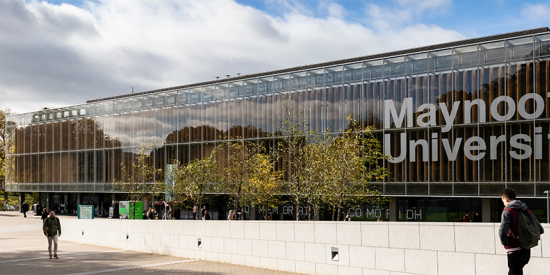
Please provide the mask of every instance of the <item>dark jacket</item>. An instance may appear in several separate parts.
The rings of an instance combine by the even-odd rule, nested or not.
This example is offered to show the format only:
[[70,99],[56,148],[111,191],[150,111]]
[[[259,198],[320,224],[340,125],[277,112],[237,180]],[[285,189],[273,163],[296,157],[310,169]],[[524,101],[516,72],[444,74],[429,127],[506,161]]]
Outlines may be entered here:
[[210,220],[211,219],[209,213],[205,213],[207,214],[204,214],[204,220]]
[[474,215],[473,222],[482,222],[482,218],[481,215]]
[[22,211],[26,212],[29,211],[29,208],[27,204],[25,203],[23,203],[22,206]]
[[[509,233],[510,229],[516,236],[518,233],[518,218],[521,211],[529,211],[530,214],[533,214],[528,210],[527,205],[519,200],[514,200],[507,204],[505,208],[509,208],[513,211],[509,211],[506,209],[503,210],[501,218],[501,223],[499,229],[499,236],[502,244],[506,249],[519,247],[515,239]],[[538,227],[542,235],[544,233],[544,229],[535,217]]]
[[46,219],[45,219],[43,223],[43,228],[44,234],[50,237],[54,236],[58,234],[61,235],[61,227],[59,219],[56,217],[50,217]]

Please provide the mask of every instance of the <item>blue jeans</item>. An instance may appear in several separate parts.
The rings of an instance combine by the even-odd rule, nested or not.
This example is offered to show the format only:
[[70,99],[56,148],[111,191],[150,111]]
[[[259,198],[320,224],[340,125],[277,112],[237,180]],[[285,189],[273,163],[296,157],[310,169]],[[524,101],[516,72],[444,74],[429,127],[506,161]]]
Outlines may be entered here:
[[193,219],[196,220],[197,213],[193,212]]

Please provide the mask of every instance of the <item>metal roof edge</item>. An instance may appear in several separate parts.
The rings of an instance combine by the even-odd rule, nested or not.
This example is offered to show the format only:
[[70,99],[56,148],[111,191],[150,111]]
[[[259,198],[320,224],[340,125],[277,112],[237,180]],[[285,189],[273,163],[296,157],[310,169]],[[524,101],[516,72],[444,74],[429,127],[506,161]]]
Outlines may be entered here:
[[395,51],[357,57],[325,62],[287,68],[283,69],[251,74],[216,80],[206,81],[152,90],[134,93],[96,99],[86,101],[86,103],[91,103],[117,99],[168,91],[191,88],[208,85],[217,84],[269,75],[285,73],[296,71],[328,66],[339,65],[352,62],[361,61],[414,53],[454,47],[491,41],[523,36],[545,33],[550,32],[548,27],[537,28],[513,32],[455,41]]

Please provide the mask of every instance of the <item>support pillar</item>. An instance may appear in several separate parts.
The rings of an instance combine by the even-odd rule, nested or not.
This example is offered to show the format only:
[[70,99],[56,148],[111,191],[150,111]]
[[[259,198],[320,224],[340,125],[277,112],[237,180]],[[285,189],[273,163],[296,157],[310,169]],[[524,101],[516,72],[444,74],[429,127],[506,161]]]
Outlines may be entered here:
[[81,203],[81,194],[79,193],[76,194],[77,200],[77,205],[80,205]]
[[256,220],[256,213],[255,206],[253,205],[251,205],[250,210],[250,218],[248,219],[252,220]]
[[398,215],[399,211],[398,206],[398,200],[400,200],[396,197],[391,197],[390,206],[390,221],[397,221],[398,219]]
[[482,201],[482,214],[481,212],[482,218],[482,222],[491,222],[491,199],[487,198],[483,198]]
[[24,192],[20,192],[19,195],[19,199],[18,197],[19,203],[19,207],[21,213],[22,211],[22,205],[25,200],[25,194]]

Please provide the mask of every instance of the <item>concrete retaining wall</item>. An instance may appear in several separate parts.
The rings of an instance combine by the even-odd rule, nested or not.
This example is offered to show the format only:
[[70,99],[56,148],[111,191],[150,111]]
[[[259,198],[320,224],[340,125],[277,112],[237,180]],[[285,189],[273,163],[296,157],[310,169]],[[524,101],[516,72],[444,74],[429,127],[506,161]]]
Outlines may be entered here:
[[[488,223],[470,223],[330,222],[256,221],[187,221],[111,220],[106,219],[90,220],[62,219],[62,240],[100,246],[177,256],[309,274],[343,274],[347,275],[364,274],[388,275],[407,274],[475,274],[479,275],[494,274],[507,274],[507,261],[505,252],[498,238],[498,224]],[[550,225],[544,224],[546,233],[538,246],[532,249],[532,258],[524,274],[550,274]],[[338,249],[338,261],[332,259],[333,249]],[[202,243],[198,247],[198,238]]]

